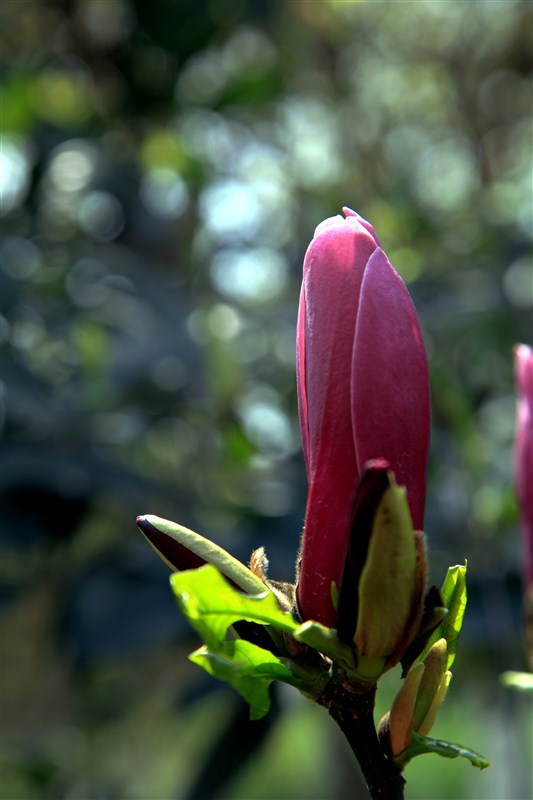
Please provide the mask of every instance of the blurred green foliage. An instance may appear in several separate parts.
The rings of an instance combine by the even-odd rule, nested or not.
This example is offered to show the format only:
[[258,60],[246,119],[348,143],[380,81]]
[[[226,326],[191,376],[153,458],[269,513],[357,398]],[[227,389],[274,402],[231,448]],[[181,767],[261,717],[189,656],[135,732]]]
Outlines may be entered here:
[[[291,579],[305,501],[305,478],[295,411],[294,333],[302,258],[316,224],[348,204],[372,221],[393,264],[407,280],[420,313],[433,376],[434,430],[427,521],[434,581],[440,583],[448,565],[469,558],[470,600],[452,688],[434,734],[482,750],[495,765],[484,773],[429,757],[408,768],[409,798],[522,798],[530,795],[530,708],[497,682],[502,670],[522,669],[520,557],[512,479],[514,408],[512,346],[532,338],[531,42],[532,5],[521,0],[384,2],[275,0],[3,0],[2,13],[2,234],[3,454],[0,486],[3,504],[3,797],[7,800],[221,798],[342,798],[357,795],[358,778],[338,733],[322,711],[283,691],[269,723],[247,723],[238,699],[187,662],[189,634],[173,603],[165,569],[137,534],[133,517],[148,512],[178,520],[217,540],[244,559],[261,543],[268,549],[273,578]],[[237,743],[237,763],[223,749],[224,737]]]

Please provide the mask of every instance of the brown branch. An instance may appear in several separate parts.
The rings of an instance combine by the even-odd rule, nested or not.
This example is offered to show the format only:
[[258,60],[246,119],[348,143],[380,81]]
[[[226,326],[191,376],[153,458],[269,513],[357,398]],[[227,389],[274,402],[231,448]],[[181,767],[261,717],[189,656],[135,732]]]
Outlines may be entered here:
[[405,782],[398,769],[385,755],[378,740],[373,717],[376,687],[375,683],[367,688],[355,687],[341,670],[335,673],[317,702],[325,707],[343,732],[360,766],[368,787],[372,800],[403,800]]

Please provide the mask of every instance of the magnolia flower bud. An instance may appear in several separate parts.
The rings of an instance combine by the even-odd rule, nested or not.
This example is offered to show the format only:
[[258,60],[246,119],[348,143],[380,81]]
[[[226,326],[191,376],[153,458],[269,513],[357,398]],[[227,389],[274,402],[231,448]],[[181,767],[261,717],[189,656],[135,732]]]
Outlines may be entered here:
[[339,588],[352,527],[352,509],[357,489],[366,464],[375,459],[386,459],[399,485],[406,487],[408,505],[415,529],[422,530],[429,442],[430,408],[426,355],[414,305],[402,280],[390,264],[371,225],[349,209],[344,209],[346,216],[330,218],[318,226],[305,258],[297,331],[297,374],[300,423],[309,484],[297,593],[299,608],[304,619],[313,619],[335,628],[337,617],[331,593],[332,584]]

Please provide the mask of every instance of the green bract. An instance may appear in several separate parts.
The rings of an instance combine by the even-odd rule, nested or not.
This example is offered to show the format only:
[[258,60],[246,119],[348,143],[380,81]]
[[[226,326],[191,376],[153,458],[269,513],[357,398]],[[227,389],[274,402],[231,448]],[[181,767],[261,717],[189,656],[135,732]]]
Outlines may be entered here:
[[372,527],[367,556],[362,572],[358,590],[359,596],[359,610],[354,640],[358,653],[370,659],[385,659],[395,652],[403,638],[413,613],[413,606],[418,600],[418,583],[417,556],[412,524],[405,489],[399,487],[391,480],[391,484],[385,491],[376,511]]

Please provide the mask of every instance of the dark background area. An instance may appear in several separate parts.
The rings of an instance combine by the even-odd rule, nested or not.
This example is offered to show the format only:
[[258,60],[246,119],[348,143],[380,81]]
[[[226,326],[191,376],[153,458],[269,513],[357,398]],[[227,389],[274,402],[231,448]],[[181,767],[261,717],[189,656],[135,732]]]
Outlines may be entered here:
[[[520,547],[512,469],[515,403],[512,364],[513,344],[532,340],[531,203],[532,5],[521,0],[382,2],[283,0],[82,0],[62,3],[39,0],[2,0],[2,314],[3,434],[0,490],[2,505],[2,743],[4,800],[184,800],[195,798],[338,800],[363,795],[350,755],[326,713],[278,686],[274,713],[262,723],[249,723],[239,697],[186,661],[197,642],[174,606],[166,569],[135,529],[135,515],[151,512],[180,522],[218,541],[246,561],[255,546],[266,546],[273,578],[291,579],[305,505],[306,481],[297,422],[294,368],[294,333],[303,255],[317,223],[349,204],[374,224],[386,252],[408,284],[419,312],[429,355],[433,400],[433,436],[427,520],[433,582],[441,583],[448,565],[469,560],[469,607],[449,696],[432,733],[478,749],[494,763],[482,774],[468,764],[424,756],[407,768],[408,798],[514,800],[530,797],[531,709],[525,698],[499,685],[501,671],[525,668],[522,627]],[[386,679],[377,699],[383,714],[398,684],[397,672]]]

